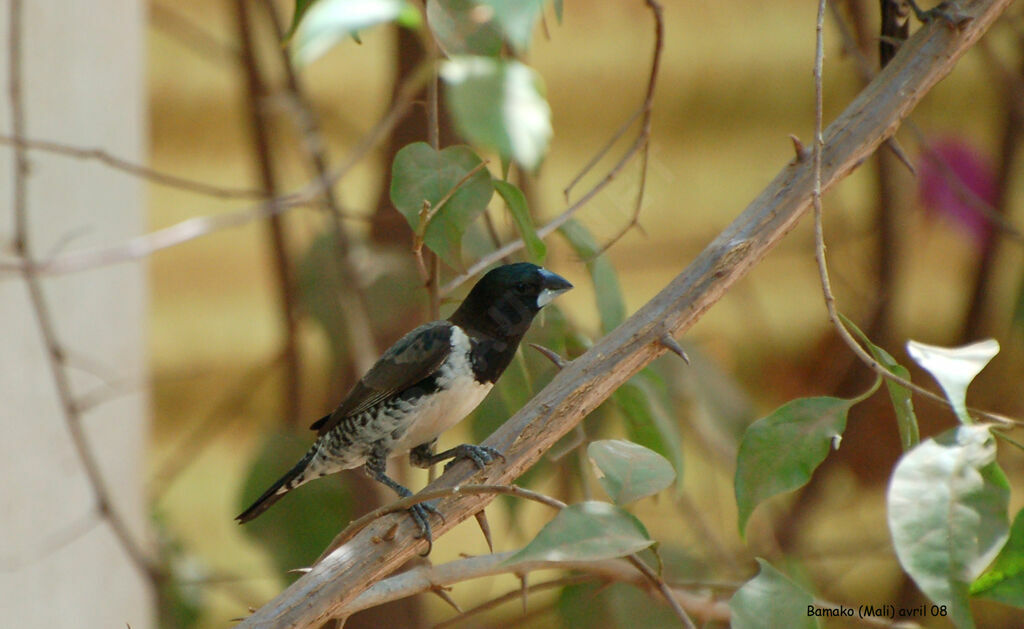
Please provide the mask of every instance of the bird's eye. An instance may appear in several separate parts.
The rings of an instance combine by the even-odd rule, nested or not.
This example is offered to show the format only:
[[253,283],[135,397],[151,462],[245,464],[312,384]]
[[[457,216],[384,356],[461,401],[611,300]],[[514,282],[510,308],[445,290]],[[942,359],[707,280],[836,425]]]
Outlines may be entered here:
[[518,292],[523,293],[527,292],[528,288],[528,285],[524,282],[518,282],[515,286],[515,288]]

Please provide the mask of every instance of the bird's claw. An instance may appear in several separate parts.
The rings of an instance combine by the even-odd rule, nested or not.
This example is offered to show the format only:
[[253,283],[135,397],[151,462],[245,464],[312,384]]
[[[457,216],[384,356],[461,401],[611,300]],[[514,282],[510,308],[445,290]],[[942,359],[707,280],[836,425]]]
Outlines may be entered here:
[[475,464],[478,469],[483,469],[488,464],[498,459],[505,461],[504,455],[499,451],[493,447],[468,444],[463,444],[456,447],[454,455],[449,463],[446,464],[444,470],[446,471],[453,465],[459,461],[465,459],[471,460]]
[[426,551],[420,555],[425,557],[430,554],[432,547],[432,530],[429,521],[429,514],[437,515],[441,519],[442,523],[447,522],[441,512],[429,502],[423,502],[414,505],[408,509],[410,516],[414,521],[419,529],[419,533],[415,538],[427,540],[428,545]]

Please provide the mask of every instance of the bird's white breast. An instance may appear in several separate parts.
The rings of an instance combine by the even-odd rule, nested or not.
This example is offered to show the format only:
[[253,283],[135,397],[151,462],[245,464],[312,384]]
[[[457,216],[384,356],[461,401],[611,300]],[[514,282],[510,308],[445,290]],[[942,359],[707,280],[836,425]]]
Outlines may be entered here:
[[429,442],[463,419],[476,408],[491,390],[493,383],[479,383],[475,380],[469,358],[470,340],[461,329],[453,326],[451,338],[452,351],[449,357],[439,368],[437,374],[437,384],[441,390],[428,398],[417,403],[417,419],[395,443],[391,452],[392,456],[404,454],[414,447]]

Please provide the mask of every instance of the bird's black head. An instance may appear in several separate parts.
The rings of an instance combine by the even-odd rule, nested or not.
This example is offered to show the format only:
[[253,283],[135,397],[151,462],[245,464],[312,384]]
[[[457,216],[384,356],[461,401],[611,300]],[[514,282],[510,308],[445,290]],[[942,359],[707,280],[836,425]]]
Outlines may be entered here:
[[501,266],[491,270],[479,280],[450,319],[455,324],[500,338],[523,336],[540,309],[549,303],[558,295],[572,288],[572,284],[560,276],[531,263],[522,262]]

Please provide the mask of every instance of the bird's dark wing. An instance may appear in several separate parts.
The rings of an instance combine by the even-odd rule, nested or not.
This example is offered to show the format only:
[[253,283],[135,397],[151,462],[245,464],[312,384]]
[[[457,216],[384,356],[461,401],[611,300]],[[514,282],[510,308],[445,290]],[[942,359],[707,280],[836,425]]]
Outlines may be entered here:
[[417,327],[401,338],[385,352],[377,362],[356,384],[335,411],[314,423],[311,427],[321,435],[329,431],[345,418],[357,415],[390,397],[412,386],[433,374],[448,357],[451,350],[452,323],[445,321],[437,321]]

